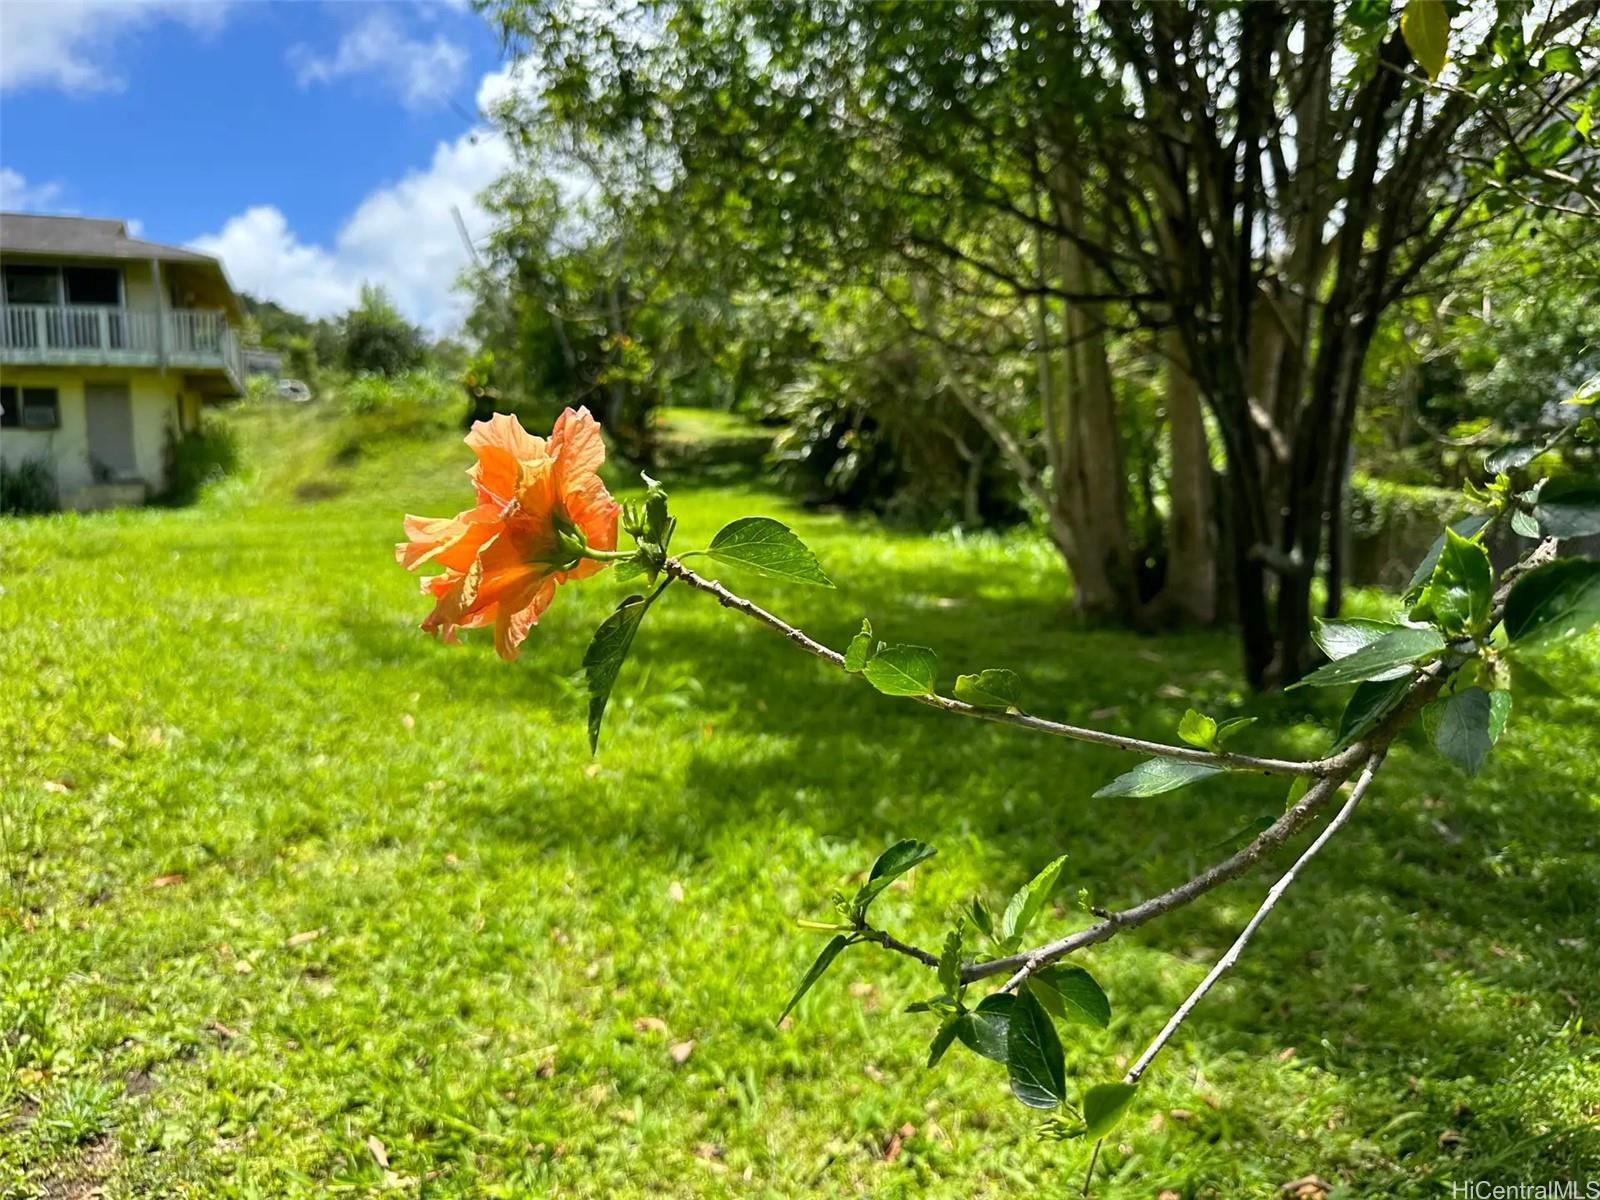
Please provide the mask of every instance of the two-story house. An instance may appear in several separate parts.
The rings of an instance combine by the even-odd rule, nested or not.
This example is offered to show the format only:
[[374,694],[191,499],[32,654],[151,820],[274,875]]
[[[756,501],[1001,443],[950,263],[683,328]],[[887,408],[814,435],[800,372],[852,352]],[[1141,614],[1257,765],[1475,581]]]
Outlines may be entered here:
[[83,509],[142,502],[164,489],[171,443],[198,425],[204,402],[243,395],[245,372],[235,327],[244,311],[218,259],[186,249],[131,238],[123,221],[5,213],[0,214],[0,462],[11,471],[30,461],[43,461],[53,476],[62,506]]

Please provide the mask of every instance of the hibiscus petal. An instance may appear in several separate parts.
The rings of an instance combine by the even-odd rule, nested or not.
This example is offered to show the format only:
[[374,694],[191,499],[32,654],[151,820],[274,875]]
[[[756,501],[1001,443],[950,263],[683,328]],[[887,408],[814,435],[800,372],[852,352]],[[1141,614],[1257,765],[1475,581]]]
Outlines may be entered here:
[[453,570],[464,571],[484,544],[498,532],[501,521],[499,509],[491,505],[485,505],[450,518],[405,517],[404,529],[411,542],[396,545],[396,559],[409,570],[430,561],[436,561]]
[[566,409],[557,418],[549,442],[549,453],[557,462],[558,481],[575,480],[584,474],[592,474],[604,463],[605,449],[598,422],[586,407],[576,409]]
[[477,456],[479,462],[469,472],[480,493],[480,501],[503,504],[513,496],[517,482],[519,462],[547,456],[545,440],[526,433],[515,415],[496,413],[489,420],[476,422],[464,440]]
[[531,588],[503,600],[499,606],[495,627],[495,650],[503,660],[512,661],[518,657],[520,645],[552,601],[556,590],[555,580],[546,577],[533,584]]

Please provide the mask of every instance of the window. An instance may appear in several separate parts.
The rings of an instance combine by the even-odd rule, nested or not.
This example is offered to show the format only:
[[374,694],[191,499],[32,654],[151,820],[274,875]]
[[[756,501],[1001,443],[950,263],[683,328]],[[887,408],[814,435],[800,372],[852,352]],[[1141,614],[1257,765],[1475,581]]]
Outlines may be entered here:
[[9,265],[4,268],[5,300],[11,304],[54,305],[60,303],[60,274],[58,268],[49,266],[29,266]]
[[0,427],[45,430],[59,428],[59,396],[56,388],[42,388],[5,386],[0,388]]
[[122,301],[120,272],[117,268],[94,267],[67,267],[62,270],[66,303],[74,305],[119,306]]

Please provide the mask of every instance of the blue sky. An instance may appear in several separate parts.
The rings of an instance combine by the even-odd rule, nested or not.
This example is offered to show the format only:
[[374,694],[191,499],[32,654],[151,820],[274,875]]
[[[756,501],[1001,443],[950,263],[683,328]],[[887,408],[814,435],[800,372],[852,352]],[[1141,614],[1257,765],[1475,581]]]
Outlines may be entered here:
[[241,0],[201,4],[175,0],[0,0],[0,208],[128,218],[150,239],[198,246],[221,256],[237,286],[319,315],[343,309],[366,278],[385,284],[411,318],[443,331],[459,319],[461,302],[450,287],[465,257],[449,209],[458,205],[475,236],[488,226],[471,198],[506,166],[510,154],[479,116],[481,98],[506,84],[497,42],[486,23],[463,4]]

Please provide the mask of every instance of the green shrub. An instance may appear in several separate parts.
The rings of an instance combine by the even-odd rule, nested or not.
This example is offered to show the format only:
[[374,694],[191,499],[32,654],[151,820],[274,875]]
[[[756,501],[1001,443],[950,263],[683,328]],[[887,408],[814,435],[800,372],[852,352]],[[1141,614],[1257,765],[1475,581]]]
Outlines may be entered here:
[[174,504],[192,504],[204,487],[235,472],[239,464],[238,438],[233,428],[218,419],[205,418],[196,430],[189,431],[170,443],[165,501]]
[[0,464],[0,515],[24,515],[54,511],[59,506],[54,477],[47,463],[36,458],[25,462],[18,467],[9,469]]

